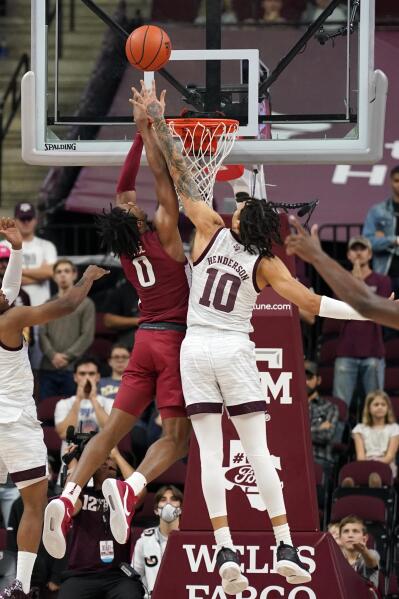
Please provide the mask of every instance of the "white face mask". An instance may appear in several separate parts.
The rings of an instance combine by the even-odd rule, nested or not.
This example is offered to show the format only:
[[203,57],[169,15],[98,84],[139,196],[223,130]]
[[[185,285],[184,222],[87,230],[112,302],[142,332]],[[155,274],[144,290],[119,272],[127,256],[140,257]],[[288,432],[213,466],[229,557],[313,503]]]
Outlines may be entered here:
[[170,523],[176,520],[181,514],[181,508],[173,506],[172,504],[168,503],[166,503],[162,508],[158,508],[158,514],[162,520],[168,523]]

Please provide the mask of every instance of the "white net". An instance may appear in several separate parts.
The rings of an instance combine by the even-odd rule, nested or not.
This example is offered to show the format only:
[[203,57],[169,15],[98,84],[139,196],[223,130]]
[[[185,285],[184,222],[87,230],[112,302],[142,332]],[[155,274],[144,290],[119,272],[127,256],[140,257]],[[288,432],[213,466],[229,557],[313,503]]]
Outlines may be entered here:
[[182,145],[182,153],[185,158],[189,172],[195,181],[205,202],[211,206],[213,198],[213,190],[217,173],[226,157],[230,153],[236,137],[240,122],[232,120],[208,119],[196,121],[192,119],[170,119],[168,124],[173,136],[179,139]]

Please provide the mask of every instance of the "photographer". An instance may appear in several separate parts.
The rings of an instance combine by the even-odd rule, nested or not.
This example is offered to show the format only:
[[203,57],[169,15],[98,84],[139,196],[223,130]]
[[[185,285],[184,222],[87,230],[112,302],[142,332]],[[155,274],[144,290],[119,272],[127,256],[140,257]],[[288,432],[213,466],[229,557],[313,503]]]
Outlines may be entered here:
[[160,488],[155,496],[154,511],[160,518],[159,526],[154,528],[148,528],[144,530],[135,547],[132,562],[134,569],[140,574],[143,584],[147,590],[146,599],[150,598],[155,585],[156,579],[168,539],[169,534],[174,530],[179,530],[180,517],[183,500],[183,493],[173,485],[167,485]]
[[[109,508],[101,490],[102,484],[105,479],[111,477],[116,478],[119,469],[123,478],[130,476],[134,470],[115,447],[109,457],[93,476],[94,486],[84,488],[76,504],[73,519],[73,526],[68,538],[68,570],[62,574],[63,581],[57,599],[74,599],[81,597],[88,599],[142,599],[144,592],[138,575],[130,577],[129,572],[130,552],[129,544],[121,545],[114,541],[109,524]],[[74,459],[69,462],[69,473],[75,466],[78,460]],[[70,452],[76,452],[76,444],[69,447]],[[123,572],[120,568],[121,562],[127,564]],[[84,447],[80,444],[77,455]]]
[[[86,356],[84,356],[76,361],[74,368],[74,379],[77,386],[76,396],[58,401],[55,408],[54,419],[57,432],[63,441],[65,440],[68,427],[72,426],[83,433],[96,432],[104,426],[113,405],[113,399],[109,398],[103,397],[97,393],[97,388],[100,378],[99,367],[96,359]],[[67,450],[67,444],[63,442],[61,450],[61,455],[65,454]]]

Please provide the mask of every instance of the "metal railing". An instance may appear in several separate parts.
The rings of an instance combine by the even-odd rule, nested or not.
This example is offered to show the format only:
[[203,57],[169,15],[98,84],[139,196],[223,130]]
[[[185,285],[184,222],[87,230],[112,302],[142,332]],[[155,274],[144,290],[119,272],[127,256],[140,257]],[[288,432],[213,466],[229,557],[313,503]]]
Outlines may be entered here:
[[3,144],[16,113],[19,108],[21,100],[21,88],[20,81],[22,77],[29,69],[29,57],[25,52],[21,57],[13,74],[0,101],[0,206],[2,202],[2,188],[3,154]]

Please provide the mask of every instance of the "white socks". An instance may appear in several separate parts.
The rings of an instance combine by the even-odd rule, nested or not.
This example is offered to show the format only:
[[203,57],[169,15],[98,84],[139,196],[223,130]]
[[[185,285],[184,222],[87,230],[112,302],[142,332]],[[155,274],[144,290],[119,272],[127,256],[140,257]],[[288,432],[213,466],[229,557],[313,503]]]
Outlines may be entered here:
[[277,548],[280,544],[280,542],[284,542],[282,543],[293,546],[293,544],[291,538],[289,526],[288,524],[283,524],[285,525],[281,525],[273,527],[273,531],[275,536]]
[[125,480],[125,481],[133,490],[136,497],[140,494],[147,484],[147,480],[146,479],[141,473],[136,471],[129,477]]
[[19,551],[18,550],[16,579],[20,581],[22,585],[22,589],[25,594],[28,594],[30,590],[32,572],[37,555],[33,553],[23,551]]
[[214,531],[215,540],[217,545],[217,552],[223,547],[230,549],[235,552],[235,549],[231,537],[230,531],[228,527],[223,527]]
[[60,497],[64,497],[71,501],[73,505],[75,505],[77,500],[78,499],[81,492],[81,487],[75,483],[73,482],[68,482],[65,487]]

